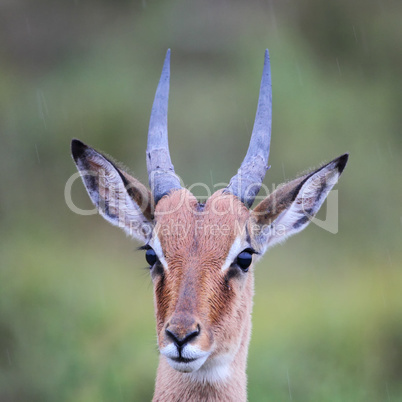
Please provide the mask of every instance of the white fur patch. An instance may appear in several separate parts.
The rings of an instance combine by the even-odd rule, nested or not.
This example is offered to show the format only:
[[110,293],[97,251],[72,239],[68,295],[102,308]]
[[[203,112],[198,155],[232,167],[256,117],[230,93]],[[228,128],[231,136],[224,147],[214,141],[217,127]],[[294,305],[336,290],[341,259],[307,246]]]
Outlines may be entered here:
[[233,243],[229,251],[225,261],[221,268],[222,272],[228,269],[234,261],[240,252],[244,250],[244,249],[248,247],[248,245],[243,243],[240,237],[241,236],[238,236]]
[[233,360],[233,356],[228,354],[227,355],[219,356],[211,360],[206,361],[206,362],[199,370],[191,372],[188,375],[193,381],[201,383],[214,383],[221,382],[225,381],[229,377],[231,373],[230,366]]
[[159,238],[158,237],[156,233],[150,242],[150,244],[153,249],[158,257],[159,260],[166,271],[168,271],[168,265],[165,259],[164,255]]
[[171,367],[178,371],[188,373],[196,371],[200,369],[207,359],[211,353],[202,350],[196,346],[190,344],[186,344],[182,349],[181,356],[186,359],[193,359],[187,362],[182,362],[173,360],[179,358],[179,354],[178,349],[174,343],[170,343],[170,344],[160,350],[161,354],[166,357],[168,362]]

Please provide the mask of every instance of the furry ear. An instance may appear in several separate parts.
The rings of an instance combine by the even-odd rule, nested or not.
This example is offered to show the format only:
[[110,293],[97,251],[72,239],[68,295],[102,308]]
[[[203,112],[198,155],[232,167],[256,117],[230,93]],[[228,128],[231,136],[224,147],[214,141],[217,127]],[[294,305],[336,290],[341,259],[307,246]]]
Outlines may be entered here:
[[330,191],[335,184],[346,165],[348,158],[348,154],[344,154],[336,159],[311,173],[307,174],[281,186],[266,198],[252,211],[251,229],[257,248],[264,252],[270,247],[280,242],[285,241],[287,237],[299,232],[307,226],[318,211]]
[[153,225],[153,201],[151,193],[148,189],[137,180],[118,168],[110,161],[105,157],[90,147],[78,140],[74,139],[71,145],[72,156],[80,173],[85,186],[92,201],[104,218],[111,223],[124,229],[127,234],[143,242],[147,242],[151,236]]

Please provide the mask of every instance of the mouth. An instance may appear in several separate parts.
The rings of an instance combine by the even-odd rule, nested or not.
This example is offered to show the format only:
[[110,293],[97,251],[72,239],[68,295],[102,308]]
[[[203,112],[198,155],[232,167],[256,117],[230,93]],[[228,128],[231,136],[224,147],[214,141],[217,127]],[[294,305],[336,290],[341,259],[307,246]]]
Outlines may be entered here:
[[161,354],[165,356],[170,366],[174,369],[180,372],[190,372],[197,371],[205,362],[211,353],[204,351],[195,346],[188,344],[183,347],[184,348],[179,348],[172,343],[165,347],[160,350]]
[[197,360],[196,358],[192,358],[176,357],[171,357],[170,359],[175,362],[178,363],[189,363],[193,362]]
[[200,369],[205,362],[208,356],[204,356],[196,359],[180,358],[171,358],[167,357],[167,360],[170,366],[174,369],[180,372],[184,373],[188,373],[196,371]]

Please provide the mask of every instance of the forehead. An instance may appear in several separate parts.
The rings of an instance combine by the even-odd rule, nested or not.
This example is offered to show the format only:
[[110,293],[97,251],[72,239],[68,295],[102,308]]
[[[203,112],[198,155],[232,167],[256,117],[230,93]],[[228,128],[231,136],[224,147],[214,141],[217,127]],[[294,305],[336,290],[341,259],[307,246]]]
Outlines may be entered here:
[[195,254],[199,255],[204,251],[213,251],[217,258],[225,256],[235,239],[239,237],[243,239],[247,236],[246,229],[246,222],[249,216],[249,211],[238,198],[221,190],[213,194],[204,205],[198,203],[195,197],[187,189],[180,189],[161,199],[157,205],[155,212],[155,231],[166,257],[179,254],[186,255]]

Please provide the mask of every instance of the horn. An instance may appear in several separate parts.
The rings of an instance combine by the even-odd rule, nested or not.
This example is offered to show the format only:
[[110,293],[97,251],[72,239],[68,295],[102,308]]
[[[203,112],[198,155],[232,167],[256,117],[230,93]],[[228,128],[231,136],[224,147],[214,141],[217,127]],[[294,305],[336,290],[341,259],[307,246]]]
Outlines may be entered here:
[[248,150],[246,155],[237,174],[231,179],[229,184],[225,190],[240,198],[241,201],[250,208],[260,189],[266,173],[268,169],[268,161],[270,146],[272,115],[272,90],[271,83],[270,62],[268,49],[266,49],[257,110],[253,129]]
[[147,148],[146,154],[148,175],[150,187],[156,204],[161,198],[172,190],[182,188],[180,184],[180,180],[175,173],[170,157],[168,142],[167,117],[168,109],[169,86],[170,74],[170,49],[168,49],[164,63],[159,83],[156,92],[154,100],[149,124]]

